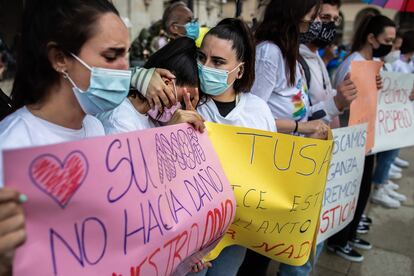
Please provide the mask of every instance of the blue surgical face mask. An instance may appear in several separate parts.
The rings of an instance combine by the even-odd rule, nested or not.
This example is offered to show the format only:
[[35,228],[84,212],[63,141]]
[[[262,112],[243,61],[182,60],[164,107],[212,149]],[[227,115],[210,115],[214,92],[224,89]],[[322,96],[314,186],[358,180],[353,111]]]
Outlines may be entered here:
[[88,69],[91,71],[89,87],[84,91],[79,88],[65,71],[64,75],[73,86],[74,93],[81,107],[86,114],[96,115],[96,114],[111,110],[115,108],[122,103],[122,102],[127,96],[129,92],[131,76],[131,70],[119,70],[95,67],[91,67],[78,57],[72,53],[72,56]]
[[240,67],[244,63],[241,63],[234,68],[233,70],[229,71],[207,67],[202,64],[198,61],[198,71],[200,83],[200,87],[202,91],[206,94],[213,96],[217,96],[223,94],[234,82],[228,85],[228,75]]
[[186,36],[191,39],[196,40],[199,36],[200,27],[198,21],[194,21],[194,20],[185,25],[186,32]]
[[184,27],[186,31],[186,32],[185,36],[194,40],[196,40],[199,36],[200,27],[198,21],[194,20],[191,21],[184,25],[178,24],[175,25],[177,26]]

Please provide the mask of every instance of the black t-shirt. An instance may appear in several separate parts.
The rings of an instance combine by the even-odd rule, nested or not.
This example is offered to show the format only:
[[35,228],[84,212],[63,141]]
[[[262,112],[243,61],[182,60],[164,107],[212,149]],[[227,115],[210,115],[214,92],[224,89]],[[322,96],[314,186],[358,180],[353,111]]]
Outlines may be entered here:
[[213,100],[216,105],[221,116],[226,117],[236,106],[236,101],[228,102],[221,102],[214,100]]

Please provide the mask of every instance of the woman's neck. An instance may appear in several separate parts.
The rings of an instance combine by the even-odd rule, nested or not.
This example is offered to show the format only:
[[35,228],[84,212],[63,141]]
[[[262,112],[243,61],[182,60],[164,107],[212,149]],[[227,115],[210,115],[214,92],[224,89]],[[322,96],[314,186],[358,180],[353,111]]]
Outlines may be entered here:
[[231,86],[222,94],[215,96],[211,96],[212,99],[219,102],[232,102],[236,100],[236,93],[233,87],[234,86]]
[[361,50],[357,51],[367,60],[372,60],[373,58],[373,51],[372,46],[367,43],[366,43]]
[[150,109],[150,107],[147,101],[145,100],[141,100],[139,97],[135,96],[128,97],[128,98],[136,110],[141,114],[147,114],[147,113]]
[[36,116],[52,123],[60,126],[72,129],[81,129],[85,114],[78,102],[70,85],[71,84],[61,83],[50,88],[46,96],[41,102],[29,105],[27,107],[30,112]]

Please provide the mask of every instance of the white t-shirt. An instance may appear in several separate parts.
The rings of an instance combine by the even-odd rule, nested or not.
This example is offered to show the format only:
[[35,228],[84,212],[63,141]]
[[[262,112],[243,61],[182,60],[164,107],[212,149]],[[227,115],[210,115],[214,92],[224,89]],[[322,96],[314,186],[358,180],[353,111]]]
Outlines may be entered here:
[[403,73],[407,73],[409,74],[414,73],[414,67],[412,63],[413,62],[407,62],[401,59],[400,59],[392,63],[393,71],[394,72]]
[[275,119],[291,119],[299,121],[306,121],[311,114],[305,79],[302,75],[301,68],[297,62],[295,78],[296,82],[294,86],[290,86],[286,77],[286,65],[285,60],[280,49],[276,44],[269,42],[262,42],[256,46],[256,59],[255,70],[256,78],[252,88],[251,92],[266,101]]
[[101,136],[105,135],[103,126],[94,116],[86,115],[83,121],[83,125],[81,129],[77,130],[66,128],[52,123],[35,116],[24,106],[8,116],[0,122],[0,187],[2,187],[4,182],[3,175],[3,158],[2,151],[5,149],[11,149],[27,147],[53,144],[71,141],[83,139],[88,137]]
[[350,72],[351,68],[351,61],[365,61],[366,59],[358,52],[354,52],[345,59],[339,67],[335,75],[334,79],[333,86],[336,87],[345,80],[346,75]]
[[102,123],[104,127],[106,134],[114,134],[146,129],[155,127],[149,117],[145,115],[138,112],[127,97],[118,107],[110,111],[98,114],[97,117]]
[[213,100],[209,99],[206,103],[200,105],[197,109],[198,113],[207,121],[223,124],[258,129],[267,131],[276,132],[276,124],[273,116],[267,104],[263,100],[256,96],[249,93],[240,93],[235,108],[225,117],[222,116]]

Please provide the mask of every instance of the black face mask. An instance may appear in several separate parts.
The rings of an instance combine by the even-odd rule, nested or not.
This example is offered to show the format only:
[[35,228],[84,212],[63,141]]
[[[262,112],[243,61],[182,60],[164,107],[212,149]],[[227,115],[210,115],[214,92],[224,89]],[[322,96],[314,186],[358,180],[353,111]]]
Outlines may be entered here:
[[327,23],[322,23],[322,29],[318,36],[312,43],[318,47],[319,48],[324,48],[329,45],[335,40],[337,32],[335,23],[333,22],[329,22]]
[[373,57],[375,58],[379,58],[387,56],[391,51],[392,49],[392,45],[381,44],[380,42],[380,45],[377,49],[373,49]]
[[299,39],[300,43],[305,44],[309,43],[316,39],[319,35],[320,32],[322,28],[322,24],[323,23],[314,21],[315,22],[310,23],[308,31],[304,33],[300,33],[299,35]]

